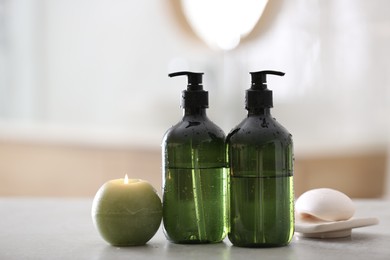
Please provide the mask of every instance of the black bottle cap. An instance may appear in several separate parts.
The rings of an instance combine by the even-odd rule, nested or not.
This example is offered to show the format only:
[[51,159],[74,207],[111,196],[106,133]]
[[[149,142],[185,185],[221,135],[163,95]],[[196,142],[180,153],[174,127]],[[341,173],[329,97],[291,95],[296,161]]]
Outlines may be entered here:
[[188,79],[187,89],[182,92],[182,99],[181,108],[208,108],[208,92],[203,89],[202,81],[202,77],[203,73],[192,72],[186,71],[180,71],[182,72],[177,72],[169,74],[169,77],[173,77],[185,75]]
[[248,109],[264,108],[269,108],[273,107],[273,102],[272,91],[267,88],[267,84],[266,78],[267,74],[282,76],[286,75],[285,73],[277,71],[265,70],[267,71],[250,72],[251,76],[251,88],[246,91],[245,107],[248,111]]

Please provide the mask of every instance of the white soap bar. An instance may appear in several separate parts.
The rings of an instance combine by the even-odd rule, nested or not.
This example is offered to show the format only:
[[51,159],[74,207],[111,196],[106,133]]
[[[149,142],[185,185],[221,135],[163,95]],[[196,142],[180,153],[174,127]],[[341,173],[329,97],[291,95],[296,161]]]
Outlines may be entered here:
[[304,193],[296,200],[295,209],[296,214],[297,218],[303,218],[301,219],[310,218],[325,221],[337,221],[348,220],[354,215],[355,211],[355,207],[352,201],[348,196],[341,192],[333,189],[325,188],[321,188],[310,190]]

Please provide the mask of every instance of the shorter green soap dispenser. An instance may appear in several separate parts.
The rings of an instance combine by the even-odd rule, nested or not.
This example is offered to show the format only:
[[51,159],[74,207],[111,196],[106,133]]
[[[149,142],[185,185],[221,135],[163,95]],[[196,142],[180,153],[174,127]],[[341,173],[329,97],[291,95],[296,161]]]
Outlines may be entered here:
[[225,142],[225,136],[222,130],[209,119],[206,114],[206,108],[208,108],[208,92],[202,89],[202,73],[187,72],[185,71],[169,74],[170,78],[183,75],[188,77],[187,89],[182,92],[182,106],[184,113],[182,120],[168,130],[165,135],[162,142],[163,180],[163,223],[165,236],[172,242],[192,244],[201,243],[214,243],[222,241],[227,234],[228,215],[227,210],[228,189],[227,185],[228,181]]
[[230,168],[230,230],[228,236],[233,245],[245,247],[268,247],[285,246],[291,241],[294,231],[294,206],[293,183],[293,143],[291,134],[271,116],[270,109],[273,105],[272,91],[267,88],[266,81],[267,74],[283,76],[283,72],[269,71],[250,72],[252,79],[251,88],[246,91],[246,107],[248,113],[246,118],[228,134],[226,142],[228,161]]

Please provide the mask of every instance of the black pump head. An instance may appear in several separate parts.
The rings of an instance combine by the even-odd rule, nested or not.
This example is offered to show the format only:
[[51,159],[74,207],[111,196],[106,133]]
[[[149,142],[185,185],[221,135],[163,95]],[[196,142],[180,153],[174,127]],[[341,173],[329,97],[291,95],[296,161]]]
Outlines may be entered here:
[[182,76],[183,75],[187,76],[188,80],[187,90],[190,91],[197,90],[201,90],[203,89],[202,84],[202,77],[204,73],[191,72],[187,71],[182,71],[180,72],[170,73],[169,76],[170,77]]
[[202,76],[204,73],[191,72],[187,71],[180,71],[182,72],[169,73],[169,77],[183,76],[183,75],[187,76],[188,80],[187,89],[182,92],[182,108],[208,108],[208,92],[203,90],[202,80]]
[[267,83],[266,78],[267,74],[282,76],[286,74],[278,71],[266,70],[264,71],[250,72],[251,76],[251,88],[246,91],[246,109],[269,108],[273,107],[273,102],[272,91],[267,88]]

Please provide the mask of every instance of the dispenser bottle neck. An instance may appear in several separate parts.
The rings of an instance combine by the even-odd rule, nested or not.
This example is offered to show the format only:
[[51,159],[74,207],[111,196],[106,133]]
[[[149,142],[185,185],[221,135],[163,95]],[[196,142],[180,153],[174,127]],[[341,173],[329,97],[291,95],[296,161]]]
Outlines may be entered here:
[[186,107],[188,108],[184,108],[184,116],[207,116],[206,112],[206,108],[198,107]]
[[257,116],[271,116],[271,113],[270,108],[250,108],[252,109],[248,109],[248,117]]

